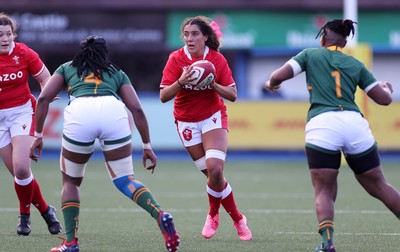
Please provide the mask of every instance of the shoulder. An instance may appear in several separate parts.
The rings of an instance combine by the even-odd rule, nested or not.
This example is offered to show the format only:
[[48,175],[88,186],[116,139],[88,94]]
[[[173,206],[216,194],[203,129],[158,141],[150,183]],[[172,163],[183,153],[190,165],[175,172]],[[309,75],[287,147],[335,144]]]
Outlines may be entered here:
[[72,61],[68,61],[64,63],[59,66],[66,68],[67,67],[74,67],[72,65]]
[[15,45],[15,47],[12,53],[14,55],[19,58],[21,62],[25,61],[29,65],[39,62],[40,65],[41,60],[39,55],[32,49],[25,44],[24,43],[16,42]]
[[55,72],[60,73],[69,69],[73,68],[72,64],[71,66],[72,61],[67,61],[69,62],[66,62],[62,64],[57,68]]
[[180,48],[180,49],[173,51],[169,54],[169,59],[175,59],[175,60],[184,56],[185,56],[185,53],[183,48]]
[[215,51],[217,50],[210,49],[209,51],[209,55],[212,57],[214,57],[218,59],[223,59],[224,61],[225,57],[220,51]]
[[19,42],[15,42],[15,48],[13,49],[20,51],[21,51],[29,49],[29,48],[26,44]]
[[227,60],[224,55],[220,52],[214,50],[210,50],[209,54],[207,55],[206,59],[210,61],[215,65],[224,65],[228,64]]
[[293,59],[300,63],[301,62],[309,61],[307,60],[313,58],[318,57],[323,57],[324,53],[328,52],[329,51],[325,48],[321,48],[308,48],[304,49],[294,56]]
[[115,69],[117,75],[126,80],[129,80],[129,78],[127,74],[122,69],[118,69],[112,68]]
[[307,55],[317,53],[321,53],[321,51],[325,51],[327,49],[320,47],[322,48],[308,48],[304,49],[297,54],[300,55]]
[[15,49],[14,47],[15,52],[19,53],[32,54],[36,54],[37,56],[37,53],[32,49],[25,44],[20,42],[16,42],[15,45]]

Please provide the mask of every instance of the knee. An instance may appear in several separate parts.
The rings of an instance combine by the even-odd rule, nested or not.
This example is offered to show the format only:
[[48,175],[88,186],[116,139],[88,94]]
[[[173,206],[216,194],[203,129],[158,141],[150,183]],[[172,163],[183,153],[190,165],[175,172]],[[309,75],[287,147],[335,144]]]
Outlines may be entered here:
[[226,155],[223,151],[218,150],[214,149],[211,149],[206,151],[206,160],[207,172],[210,179],[218,181],[224,178],[223,171],[224,167],[224,163]]
[[31,172],[29,164],[27,164],[20,162],[15,162],[13,165],[13,174],[16,178],[20,179],[24,179],[28,178],[31,174]]
[[208,177],[213,180],[218,181],[222,180],[224,177],[223,173],[223,169],[222,168],[218,168],[210,167],[207,172],[208,172]]

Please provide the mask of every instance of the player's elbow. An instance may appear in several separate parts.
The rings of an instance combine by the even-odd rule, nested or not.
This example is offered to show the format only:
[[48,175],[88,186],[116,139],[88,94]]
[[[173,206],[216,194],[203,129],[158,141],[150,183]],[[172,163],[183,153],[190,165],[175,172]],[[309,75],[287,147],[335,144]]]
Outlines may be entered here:
[[48,104],[53,100],[48,97],[42,95],[41,94],[37,100],[37,104]]
[[163,103],[165,103],[171,100],[174,96],[170,95],[165,88],[161,88],[163,89],[160,89],[160,101]]
[[383,106],[387,106],[391,104],[392,102],[392,97],[390,96],[386,96],[388,97],[382,97],[379,99],[373,100],[378,104]]
[[168,99],[164,96],[160,94],[160,101],[163,103],[165,103],[169,101],[169,99]]
[[383,89],[380,85],[376,85],[375,87],[370,90],[367,94],[374,102],[380,105],[385,106],[390,105],[392,102],[392,95],[390,90]]

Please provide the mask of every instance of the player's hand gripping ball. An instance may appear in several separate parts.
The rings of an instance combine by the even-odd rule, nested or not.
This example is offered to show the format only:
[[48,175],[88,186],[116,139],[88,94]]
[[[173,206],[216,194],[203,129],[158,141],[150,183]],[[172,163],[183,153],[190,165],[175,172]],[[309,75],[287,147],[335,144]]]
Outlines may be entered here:
[[216,72],[215,67],[210,61],[204,60],[194,62],[191,66],[193,67],[193,72],[191,76],[192,78],[196,78],[190,83],[193,86],[198,87],[200,88],[208,85],[213,82],[216,76]]

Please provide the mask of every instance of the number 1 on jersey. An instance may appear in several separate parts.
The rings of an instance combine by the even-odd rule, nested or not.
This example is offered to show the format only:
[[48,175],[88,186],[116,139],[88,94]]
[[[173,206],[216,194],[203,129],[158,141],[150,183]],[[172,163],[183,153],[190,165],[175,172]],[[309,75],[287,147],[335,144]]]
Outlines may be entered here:
[[331,74],[335,79],[336,91],[336,95],[338,98],[342,98],[341,87],[340,76],[340,72],[336,70],[334,71],[332,71]]

